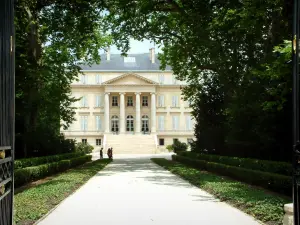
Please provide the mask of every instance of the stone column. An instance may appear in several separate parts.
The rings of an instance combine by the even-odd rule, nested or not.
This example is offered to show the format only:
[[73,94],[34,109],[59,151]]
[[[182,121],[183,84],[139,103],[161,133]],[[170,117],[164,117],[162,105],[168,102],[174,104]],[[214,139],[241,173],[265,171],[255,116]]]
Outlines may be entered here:
[[152,133],[156,133],[156,95],[155,93],[151,93],[151,131]]
[[120,133],[125,133],[125,96],[124,98],[125,93],[119,93],[120,95]]
[[105,117],[104,115],[105,119],[105,133],[109,133],[110,131],[109,126],[110,122],[109,113],[109,97],[110,93],[105,93],[105,102],[104,111]]
[[135,133],[140,133],[141,131],[141,120],[140,105],[140,97],[141,93],[135,93],[136,97],[136,109],[135,124],[136,124],[135,127]]

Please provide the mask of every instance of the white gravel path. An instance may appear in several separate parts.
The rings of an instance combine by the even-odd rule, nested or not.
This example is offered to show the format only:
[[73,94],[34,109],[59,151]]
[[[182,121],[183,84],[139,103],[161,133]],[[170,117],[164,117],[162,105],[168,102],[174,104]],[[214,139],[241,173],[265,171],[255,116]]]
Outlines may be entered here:
[[[136,156],[116,156],[115,160],[90,180],[76,192],[65,200],[43,220],[37,224],[42,225],[136,225],[232,225],[256,225],[260,224],[251,217],[236,209],[224,203],[218,201],[214,197],[198,188],[197,188],[153,163],[149,160],[150,156],[144,156],[140,157]],[[170,153],[165,156],[169,157]]]

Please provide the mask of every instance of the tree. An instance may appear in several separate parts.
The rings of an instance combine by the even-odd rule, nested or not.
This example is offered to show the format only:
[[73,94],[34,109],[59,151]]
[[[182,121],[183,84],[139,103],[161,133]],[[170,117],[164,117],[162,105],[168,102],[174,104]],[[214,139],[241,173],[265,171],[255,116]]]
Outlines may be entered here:
[[[71,90],[70,85],[73,80],[76,79],[80,71],[79,62],[83,61],[88,64],[100,61],[99,50],[106,47],[110,44],[110,38],[102,33],[101,28],[102,24],[100,12],[103,7],[102,1],[93,0],[89,1],[79,0],[70,0],[66,1],[58,0],[21,0],[17,2],[16,11],[16,101],[16,145],[23,150],[23,156],[25,157],[38,147],[41,152],[47,148],[50,150],[48,144],[50,142],[49,137],[60,139],[59,134],[60,127],[63,125],[66,127],[74,120],[72,104],[77,100],[70,95]],[[17,150],[17,156],[22,154]],[[36,135],[39,135],[40,139],[36,139]]]

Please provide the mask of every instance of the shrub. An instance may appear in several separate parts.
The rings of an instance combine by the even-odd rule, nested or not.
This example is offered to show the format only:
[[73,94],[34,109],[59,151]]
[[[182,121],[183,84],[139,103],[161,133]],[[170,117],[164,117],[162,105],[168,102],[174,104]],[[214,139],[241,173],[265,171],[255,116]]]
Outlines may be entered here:
[[178,153],[182,156],[183,156],[200,159],[206,161],[219,163],[233,166],[240,167],[248,169],[261,171],[279,174],[289,176],[293,175],[292,174],[292,165],[291,163],[272,161],[265,160],[261,160],[249,158],[244,158],[232,157],[215,155],[201,154],[196,153],[192,152],[181,152],[183,153]]
[[19,169],[27,167],[36,166],[43,164],[55,162],[67,159],[79,157],[79,156],[83,156],[85,154],[82,152],[75,152],[73,153],[69,153],[57,155],[40,157],[31,158],[27,158],[23,159],[15,160],[14,165],[15,169]]
[[79,142],[81,143],[77,143],[75,149],[76,152],[81,152],[85,154],[89,154],[93,152],[91,151],[95,148],[94,147],[87,143],[83,143]]
[[15,186],[18,187],[25,184],[45,177],[60,172],[62,172],[68,169],[82,164],[91,160],[92,156],[90,155],[86,155],[75,158],[73,158],[66,160],[61,160],[61,161],[44,164],[37,166],[28,167],[20,169],[15,170],[14,172]]
[[188,165],[200,169],[202,169],[219,174],[231,177],[236,179],[247,183],[256,185],[275,191],[279,193],[285,194],[290,196],[292,192],[292,178],[289,176],[259,171],[232,166],[218,163],[205,161],[203,160],[193,159],[188,157],[172,155],[172,159],[174,160]]
[[170,152],[174,151],[173,145],[168,145],[167,144],[166,149]]

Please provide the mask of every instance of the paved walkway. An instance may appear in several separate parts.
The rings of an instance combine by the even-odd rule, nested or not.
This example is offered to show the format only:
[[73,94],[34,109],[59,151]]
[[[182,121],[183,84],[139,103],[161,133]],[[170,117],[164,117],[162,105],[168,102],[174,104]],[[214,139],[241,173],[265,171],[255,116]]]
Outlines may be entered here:
[[222,224],[227,225],[259,225],[253,218],[234,208],[224,203],[220,202],[210,195],[158,166],[145,157],[141,158],[133,157],[127,159],[121,157],[116,159],[103,170],[101,171],[76,192],[64,201],[51,213],[42,221],[38,225],[149,225],[218,225]]

